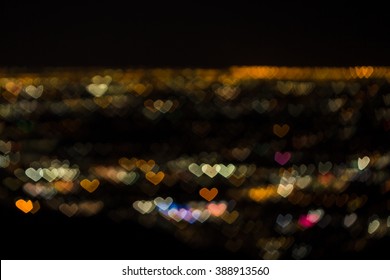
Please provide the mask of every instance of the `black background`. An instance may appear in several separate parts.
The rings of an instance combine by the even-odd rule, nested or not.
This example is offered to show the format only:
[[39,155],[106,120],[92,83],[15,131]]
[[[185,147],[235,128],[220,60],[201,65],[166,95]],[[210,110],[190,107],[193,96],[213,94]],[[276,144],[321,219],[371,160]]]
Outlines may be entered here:
[[[66,1],[7,1],[0,5],[0,67],[20,67],[31,70],[49,66],[62,67],[224,67],[234,65],[325,66],[390,65],[390,60],[390,23],[387,10],[383,4],[360,4],[353,1],[330,6],[328,2],[276,1],[186,1],[177,2],[168,1],[80,1],[76,2]],[[70,220],[59,214],[52,214],[31,218],[15,212],[10,213],[6,205],[1,211],[3,244],[11,245],[10,249],[2,250],[2,258],[29,259],[37,258],[76,259],[135,259],[139,258],[162,259],[167,258],[208,259],[251,258],[244,255],[227,253],[223,248],[208,250],[190,248],[176,241],[174,237],[162,231],[146,229],[134,223],[115,223],[108,219]],[[380,248],[376,246],[362,255],[327,255],[329,259],[348,258],[372,258]]]
[[0,42],[1,66],[41,67],[48,66],[61,66],[146,67],[223,67],[234,65],[334,66],[369,65],[388,65],[390,61],[389,50],[389,31],[388,10],[383,2],[338,1],[335,5],[328,1],[133,1],[88,1],[4,1],[1,5],[0,23],[1,27]]

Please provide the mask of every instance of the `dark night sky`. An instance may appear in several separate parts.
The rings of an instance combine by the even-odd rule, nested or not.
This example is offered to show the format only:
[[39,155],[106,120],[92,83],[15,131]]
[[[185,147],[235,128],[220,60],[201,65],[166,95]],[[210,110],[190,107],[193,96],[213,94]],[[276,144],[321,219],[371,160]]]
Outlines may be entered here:
[[339,3],[335,5],[297,1],[284,3],[277,1],[239,1],[230,3],[226,1],[143,1],[137,4],[133,1],[107,1],[100,3],[93,1],[62,2],[30,1],[23,3],[16,1],[8,1],[2,4],[0,20],[1,29],[0,62],[1,66],[105,66],[109,67],[156,66],[184,66],[217,67],[235,65],[339,66],[358,65],[389,65],[390,59],[388,52],[390,48],[387,14],[387,10],[379,4]]

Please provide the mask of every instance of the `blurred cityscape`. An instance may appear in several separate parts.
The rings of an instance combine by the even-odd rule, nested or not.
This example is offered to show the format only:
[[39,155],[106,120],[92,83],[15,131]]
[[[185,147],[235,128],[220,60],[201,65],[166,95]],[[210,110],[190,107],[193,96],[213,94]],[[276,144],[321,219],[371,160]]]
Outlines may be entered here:
[[[43,233],[49,225],[72,224],[73,219],[86,224],[106,220],[124,230],[135,223],[139,232],[173,237],[166,245],[187,250],[218,250],[229,257],[241,256],[256,259],[389,258],[387,251],[372,253],[379,248],[387,248],[390,244],[390,68],[365,66],[337,68],[260,67],[233,67],[221,69],[169,68],[134,69],[72,69],[58,68],[29,71],[7,68],[0,70],[0,201],[2,216],[2,229],[28,227]],[[39,250],[50,245],[44,242],[32,243]],[[143,248],[159,251],[157,245],[150,246],[146,240]],[[60,232],[53,243],[65,242]],[[39,238],[51,238],[42,233]],[[126,242],[132,243],[130,234]]]

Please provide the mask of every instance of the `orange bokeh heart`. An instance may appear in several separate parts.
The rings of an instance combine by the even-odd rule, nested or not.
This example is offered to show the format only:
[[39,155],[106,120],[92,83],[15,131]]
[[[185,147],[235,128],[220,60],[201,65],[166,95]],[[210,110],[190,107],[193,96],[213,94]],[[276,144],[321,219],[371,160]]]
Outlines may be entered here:
[[151,171],[148,171],[145,176],[147,180],[154,184],[154,185],[158,185],[163,179],[165,176],[165,174],[161,171],[157,173],[155,173]]
[[202,188],[199,192],[199,193],[205,200],[210,201],[216,197],[218,193],[218,189],[217,188],[213,188],[210,190],[206,188]]
[[33,208],[33,204],[31,200],[28,200],[26,201],[22,199],[18,199],[15,204],[17,208],[21,210],[22,212],[26,213],[30,212]]
[[95,191],[99,185],[100,184],[99,180],[95,179],[93,181],[87,180],[89,179],[85,179],[81,181],[80,184],[84,189],[91,193]]
[[275,124],[273,127],[273,133],[279,137],[282,138],[288,133],[290,128],[289,125],[285,124],[283,125]]

